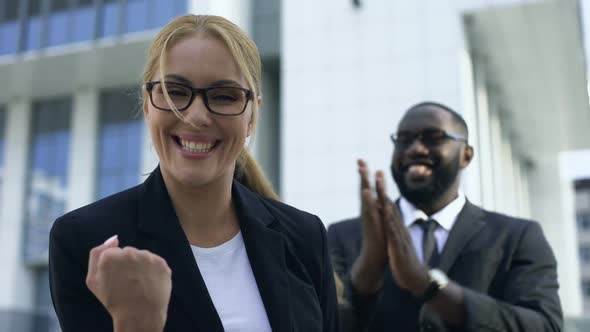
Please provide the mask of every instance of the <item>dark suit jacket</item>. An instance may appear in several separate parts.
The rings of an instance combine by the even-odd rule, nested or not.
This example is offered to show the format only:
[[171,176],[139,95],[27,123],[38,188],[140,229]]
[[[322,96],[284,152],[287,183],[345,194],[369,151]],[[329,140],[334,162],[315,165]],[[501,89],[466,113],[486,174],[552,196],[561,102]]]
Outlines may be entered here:
[[[555,258],[538,223],[486,211],[467,202],[457,218],[442,252],[438,268],[444,271],[453,280],[464,287],[465,302],[467,311],[465,331],[561,331],[563,321],[559,298]],[[410,293],[397,288],[388,267],[381,292],[373,299],[359,299],[348,282],[348,299],[353,308],[360,326],[369,326],[368,331],[454,331],[446,326],[438,315],[428,307],[417,302]],[[335,270],[343,280],[348,280],[348,273],[361,248],[361,220],[356,218],[331,225],[328,230],[328,239]],[[348,326],[345,330],[361,330],[359,326],[352,328]]]
[[[89,251],[114,234],[118,234],[121,246],[132,246],[150,251],[164,258],[172,270],[172,291],[165,331],[223,331],[222,324],[205,286],[189,244],[176,216],[158,167],[143,184],[109,197],[67,214],[57,220],[50,233],[49,259],[51,295],[63,332],[100,331],[112,331],[112,321],[105,309],[85,285]],[[248,257],[273,331],[339,331],[333,274],[328,252],[324,226],[317,217],[276,201],[255,194],[235,180],[232,189],[232,196],[237,212]]]

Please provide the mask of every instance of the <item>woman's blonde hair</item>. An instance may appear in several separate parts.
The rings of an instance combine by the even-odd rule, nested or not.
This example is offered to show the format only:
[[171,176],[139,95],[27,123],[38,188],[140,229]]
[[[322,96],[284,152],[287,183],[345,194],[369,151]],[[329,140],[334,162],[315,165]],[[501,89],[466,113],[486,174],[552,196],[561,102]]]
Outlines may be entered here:
[[[258,99],[261,94],[261,61],[258,49],[252,39],[240,28],[225,18],[211,15],[185,15],[176,18],[169,23],[157,34],[148,51],[148,56],[143,75],[143,82],[147,83],[155,77],[158,72],[162,80],[165,75],[165,65],[170,49],[181,40],[187,37],[202,33],[216,38],[225,44],[245,78],[249,89],[253,91],[251,128],[253,133],[256,126],[259,114],[258,105]],[[244,147],[237,160],[234,174],[234,178],[253,191],[274,199],[279,199],[265,175],[246,147]],[[165,97],[173,112],[184,121],[184,117],[178,110],[171,101],[165,86],[163,84]],[[148,97],[144,87],[142,95],[145,103]]]

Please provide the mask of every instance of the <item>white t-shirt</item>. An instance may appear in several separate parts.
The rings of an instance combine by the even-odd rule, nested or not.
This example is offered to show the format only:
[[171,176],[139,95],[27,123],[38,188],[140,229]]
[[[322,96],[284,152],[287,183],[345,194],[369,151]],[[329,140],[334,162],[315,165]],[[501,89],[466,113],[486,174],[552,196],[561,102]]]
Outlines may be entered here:
[[249,261],[241,232],[239,232],[235,237],[219,246],[211,248],[203,248],[191,245],[192,250],[198,266],[214,305],[219,315],[226,332],[240,331],[249,332],[270,332],[271,328],[268,319]]

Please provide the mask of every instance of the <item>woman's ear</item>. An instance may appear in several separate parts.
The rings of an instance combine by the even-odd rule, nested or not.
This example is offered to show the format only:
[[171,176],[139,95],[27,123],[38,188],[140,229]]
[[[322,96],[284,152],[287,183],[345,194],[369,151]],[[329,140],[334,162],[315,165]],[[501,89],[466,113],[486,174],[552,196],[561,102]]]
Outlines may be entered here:
[[[142,109],[144,117],[145,118],[147,119],[148,113],[148,99],[149,97],[145,91],[144,91],[142,95],[143,99],[142,104]],[[144,87],[143,89],[145,89]]]
[[250,137],[251,136],[252,126],[252,120],[248,123],[247,134],[246,132],[246,137]]
[[[247,137],[250,137],[251,135],[254,123],[254,116],[252,111],[248,125],[247,132]],[[258,96],[256,101],[257,103],[258,111],[260,111],[260,106],[262,103],[262,97],[260,96]]]

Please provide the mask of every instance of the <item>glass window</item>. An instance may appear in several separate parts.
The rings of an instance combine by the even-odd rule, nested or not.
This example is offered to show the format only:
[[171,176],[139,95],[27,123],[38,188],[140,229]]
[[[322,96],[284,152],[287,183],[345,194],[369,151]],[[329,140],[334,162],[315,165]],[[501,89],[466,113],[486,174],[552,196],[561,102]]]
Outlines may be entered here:
[[120,2],[119,0],[103,0],[101,11],[101,19],[102,17],[101,26],[101,32],[100,37],[109,37],[117,35],[119,30]]
[[165,25],[174,18],[180,15],[186,14],[188,10],[188,4],[187,0],[153,0],[153,9],[151,23],[151,28],[159,28]]
[[582,291],[584,295],[584,297],[590,297],[590,279],[584,279],[582,283]]
[[4,0],[6,1],[1,1],[0,4],[2,7],[3,11],[3,15],[2,19],[6,21],[14,20],[18,20],[19,1],[18,1]]
[[590,231],[590,214],[588,213],[578,213],[577,217],[577,221],[579,230],[586,231]]
[[585,263],[590,263],[590,246],[584,245],[579,248],[580,255],[580,259]]
[[41,48],[42,30],[41,3],[41,1],[43,0],[29,0],[28,6],[27,15],[25,26],[25,50],[32,50]]
[[3,17],[0,17],[0,55],[15,53],[18,51],[18,46],[20,33],[19,26],[18,13],[19,1],[11,1],[7,0],[0,2],[0,6],[2,6],[2,10],[0,12],[4,13]]
[[70,4],[69,0],[50,0],[50,10],[48,18],[48,25],[47,46],[53,46],[63,44],[71,41],[71,33],[72,18]]
[[[4,107],[0,105],[0,202],[2,202],[2,191],[4,179],[5,167],[4,161],[5,159],[5,129],[6,113]],[[1,210],[1,205],[0,208]]]
[[148,9],[149,5],[148,0],[127,0],[126,4],[125,27],[125,32],[135,32],[149,29],[148,28]]
[[74,42],[75,41],[81,41],[90,40],[94,39],[95,28],[96,24],[96,11],[94,7],[93,0],[79,0],[76,8],[73,12],[73,16],[74,26],[72,30],[73,34],[72,38]]
[[34,326],[31,331],[45,331],[49,332],[58,331],[58,323],[52,303],[50,294],[49,281],[49,270],[47,266],[44,266],[39,268],[35,269],[35,314],[32,322]]
[[121,89],[114,91],[108,91],[101,94],[100,101],[100,116],[98,162],[97,197],[102,198],[138,184],[140,180],[141,158],[143,130],[144,125],[138,112],[138,100],[135,94]]
[[25,234],[25,247],[24,254],[26,262],[32,264],[46,264],[48,244],[48,234],[54,220],[65,212],[67,198],[68,184],[67,180],[70,142],[70,124],[71,102],[69,98],[51,99],[33,103],[32,130],[30,141],[30,152],[27,184]]

